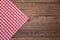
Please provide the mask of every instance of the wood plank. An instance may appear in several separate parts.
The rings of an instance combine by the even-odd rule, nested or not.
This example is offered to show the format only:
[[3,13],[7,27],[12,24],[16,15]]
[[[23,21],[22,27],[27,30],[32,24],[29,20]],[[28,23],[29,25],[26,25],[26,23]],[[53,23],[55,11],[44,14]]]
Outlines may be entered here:
[[12,0],[15,2],[60,2],[59,0]]
[[22,11],[23,12],[28,16],[34,16],[38,15],[38,16],[42,15],[46,15],[46,16],[50,15],[55,16],[60,16],[60,4],[46,4],[34,3],[15,3],[15,5],[19,7]]
[[27,16],[31,17],[32,16],[37,16],[35,17],[42,16],[60,16],[60,10],[39,10],[41,9],[35,10],[37,9],[33,10],[32,9],[30,10],[23,10],[21,11],[27,15]]
[[41,16],[43,17],[30,17],[29,21],[24,25],[23,26],[22,28],[25,29],[40,29],[44,30],[45,28],[45,31],[48,27],[50,30],[56,29],[54,30],[59,30],[60,24],[60,20],[59,22],[60,18],[60,17],[54,18],[56,17],[45,17]]
[[42,9],[46,9],[47,7],[47,11],[49,9],[57,9],[55,10],[59,9],[60,11],[60,3],[54,4],[56,3],[52,4],[54,3],[32,3],[34,2],[30,3],[19,3],[13,2],[14,4],[20,8],[24,9],[28,9],[29,8],[34,9],[35,6],[36,10],[38,8]]
[[28,24],[30,25],[23,26],[22,29],[25,30],[54,30],[57,31],[55,30],[60,31],[60,24],[41,24],[37,25],[33,24]]
[[23,37],[19,38],[13,38],[9,40],[60,40],[60,36],[59,38],[49,38],[43,37],[45,38],[37,37]]
[[[56,19],[53,17],[39,17],[37,18],[36,18],[32,20],[25,24],[24,25],[22,28],[23,29],[21,29],[13,36],[16,37],[60,37],[60,22],[57,20],[60,20],[60,17]],[[35,33],[36,33],[36,34],[35,35]]]
[[60,32],[58,31],[47,31],[35,30],[21,30],[15,34],[14,37],[14,38],[23,37],[54,37],[52,38],[56,37],[60,37]]

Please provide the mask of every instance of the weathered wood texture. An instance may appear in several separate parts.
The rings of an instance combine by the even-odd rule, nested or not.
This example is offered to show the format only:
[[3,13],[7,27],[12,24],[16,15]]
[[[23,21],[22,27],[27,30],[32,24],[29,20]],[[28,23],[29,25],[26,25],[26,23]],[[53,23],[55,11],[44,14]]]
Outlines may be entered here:
[[12,0],[15,2],[59,2],[59,0]]
[[60,40],[60,1],[58,0],[12,0],[13,3],[20,9],[21,9],[22,12],[26,14],[24,15],[26,15],[30,18],[29,19],[19,30],[10,40]]
[[22,37],[24,38],[13,38],[10,40],[60,40],[60,38],[37,38],[39,37],[36,38],[32,37],[34,38],[30,37],[32,38],[28,37],[26,38]]

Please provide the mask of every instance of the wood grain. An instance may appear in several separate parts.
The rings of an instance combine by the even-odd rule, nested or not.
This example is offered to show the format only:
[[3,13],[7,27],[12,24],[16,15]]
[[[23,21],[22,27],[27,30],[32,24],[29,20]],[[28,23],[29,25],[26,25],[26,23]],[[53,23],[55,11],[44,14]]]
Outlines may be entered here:
[[12,0],[15,2],[60,2],[59,0]]
[[10,40],[60,40],[60,1],[58,0],[12,0],[13,3],[24,13],[25,13],[25,16],[26,14],[29,18],[29,19],[17,32]]
[[34,16],[39,15],[37,16],[44,15],[48,15],[46,16],[50,15],[55,16],[60,16],[60,4],[46,4],[34,3],[16,3],[16,4],[26,15],[30,16]]
[[13,38],[10,40],[60,40],[60,38],[43,38],[39,37],[37,38],[35,37],[31,38],[33,37],[29,37],[25,38],[27,37],[24,37],[20,38]]

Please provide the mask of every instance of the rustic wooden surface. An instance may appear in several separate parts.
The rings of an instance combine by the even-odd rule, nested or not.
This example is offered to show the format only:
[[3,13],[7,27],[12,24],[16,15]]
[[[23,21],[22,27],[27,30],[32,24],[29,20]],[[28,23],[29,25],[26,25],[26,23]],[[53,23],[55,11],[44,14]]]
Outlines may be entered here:
[[20,9],[21,9],[22,12],[26,14],[29,18],[29,20],[18,30],[20,31],[16,31],[18,32],[9,40],[60,40],[60,0],[12,0],[13,3]]

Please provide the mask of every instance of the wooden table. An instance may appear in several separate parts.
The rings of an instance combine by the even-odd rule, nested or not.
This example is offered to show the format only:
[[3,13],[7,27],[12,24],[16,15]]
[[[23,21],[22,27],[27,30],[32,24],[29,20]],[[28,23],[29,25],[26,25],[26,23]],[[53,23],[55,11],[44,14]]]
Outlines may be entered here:
[[58,0],[12,0],[13,3],[20,9],[21,9],[22,12],[26,14],[29,18],[29,20],[18,30],[20,31],[16,31],[18,32],[9,40],[60,40],[60,2],[59,4],[60,1]]

